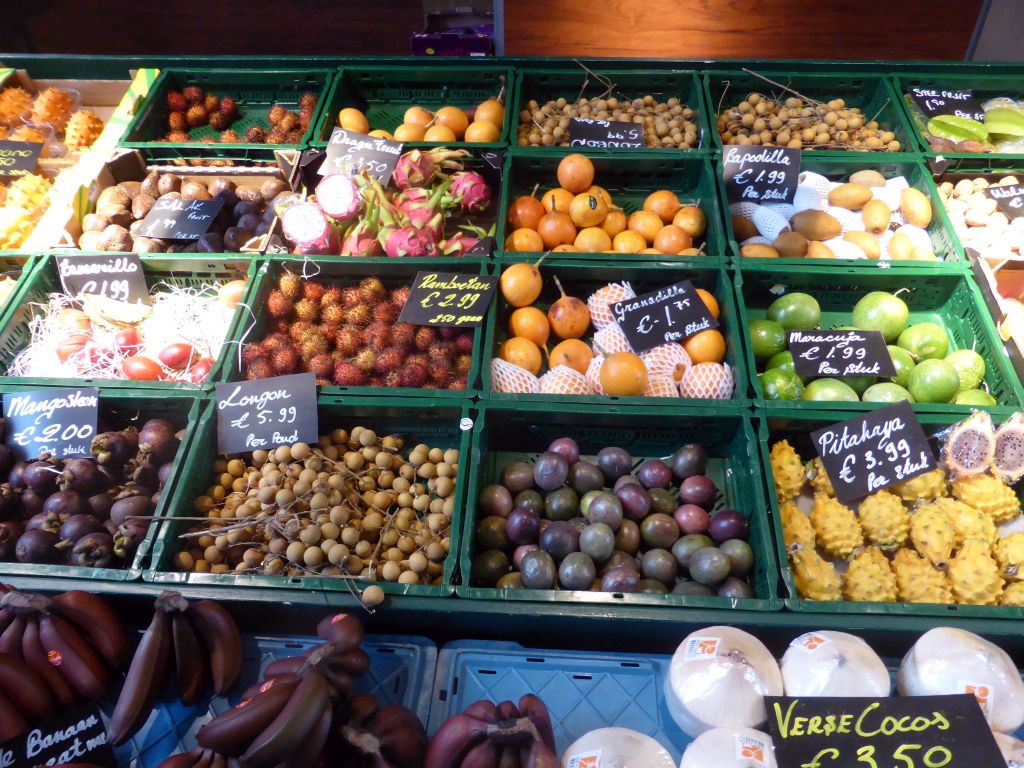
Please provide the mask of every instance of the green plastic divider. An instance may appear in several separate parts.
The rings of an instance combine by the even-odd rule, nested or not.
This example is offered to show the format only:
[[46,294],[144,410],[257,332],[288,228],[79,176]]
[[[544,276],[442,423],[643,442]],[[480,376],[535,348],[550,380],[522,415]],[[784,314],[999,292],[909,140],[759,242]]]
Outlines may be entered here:
[[[244,254],[206,255],[175,254],[154,256],[141,255],[140,260],[150,290],[161,283],[179,287],[202,288],[218,282],[243,279],[251,284],[257,265],[256,260]],[[28,280],[21,280],[9,303],[11,309],[0,322],[0,370],[6,372],[15,358],[27,345],[31,337],[28,323],[42,312],[39,305],[47,303],[49,294],[63,292],[56,264],[57,253],[40,258]],[[204,389],[221,380],[228,359],[234,352],[231,341],[249,314],[241,302],[225,332],[225,342],[205,384],[159,381],[140,381],[116,379],[60,378],[0,376],[0,385],[8,384],[42,386],[98,386],[106,390],[125,390],[196,391]]]
[[[217,414],[215,400],[211,396],[201,417],[192,430],[191,445],[187,460],[176,472],[174,497],[168,511],[171,519],[164,521],[156,537],[151,565],[143,574],[144,581],[168,585],[270,588],[280,589],[288,601],[300,603],[310,600],[322,603],[323,597],[312,593],[322,591],[349,592],[355,587],[346,578],[322,577],[319,573],[301,576],[270,576],[240,572],[227,574],[187,573],[174,570],[174,556],[183,549],[180,536],[193,528],[194,521],[172,519],[194,517],[193,503],[216,481],[212,467],[217,457]],[[405,441],[404,454],[421,441],[433,447],[460,450],[460,470],[470,454],[470,400],[443,401],[427,398],[406,398],[399,400],[342,396],[320,395],[317,401],[320,432],[328,434],[337,427],[351,432],[354,426],[371,428],[379,435],[400,435]],[[387,594],[443,597],[454,592],[459,542],[468,472],[463,472],[457,480],[449,546],[441,585],[411,585],[383,582],[355,581],[361,588],[376,582]]]
[[[778,406],[758,415],[756,427],[760,448],[760,460],[765,469],[767,494],[778,559],[782,576],[785,605],[788,610],[809,613],[846,614],[863,614],[887,616],[927,616],[945,619],[1024,619],[1024,609],[1014,607],[990,606],[838,601],[816,601],[800,597],[796,589],[793,573],[788,561],[780,520],[779,503],[774,490],[774,479],[770,459],[770,446],[779,439],[787,439],[801,457],[810,460],[816,456],[810,436],[811,432],[860,414],[850,411],[842,413],[803,410]],[[930,437],[960,421],[960,417],[948,414],[918,413],[918,419]],[[938,442],[934,442],[935,454],[939,455]]]
[[[922,273],[951,272],[963,272],[969,266],[947,216],[930,173],[920,162],[907,160],[892,162],[880,154],[871,159],[858,152],[841,156],[819,157],[817,153],[805,152],[801,158],[801,171],[817,173],[837,182],[846,182],[853,173],[862,170],[876,170],[888,178],[904,175],[911,187],[924,193],[932,203],[932,219],[927,229],[938,261],[915,261],[911,260],[887,261],[793,258],[769,259],[772,265],[828,270],[838,266],[853,268],[859,271],[874,271],[895,266],[911,268]],[[725,183],[719,185],[727,235],[734,261],[737,266],[744,266],[759,260],[740,257],[740,247],[733,230]],[[723,178],[724,168],[720,158],[717,165],[718,177]]]
[[[174,468],[163,488],[153,513],[155,518],[161,518],[172,507],[179,471],[188,461],[191,455],[193,426],[198,421],[203,401],[200,393],[140,391],[125,390],[100,392],[99,419],[112,430],[132,426],[141,427],[148,419],[163,418],[186,431],[173,461]],[[38,577],[125,583],[140,580],[160,526],[159,520],[153,520],[128,569],[98,568],[64,564],[34,564],[14,562],[0,562],[0,581],[10,577]],[[39,390],[37,386],[5,385],[0,386],[0,392],[6,393]],[[67,386],[82,386],[80,382]]]
[[[561,395],[502,393],[492,391],[491,359],[497,356],[502,342],[509,337],[508,321],[513,309],[498,292],[488,315],[481,362],[482,376],[481,397],[487,402],[515,402],[525,409],[548,403],[576,403],[604,407],[628,405],[673,408],[680,406],[705,406],[709,412],[731,412],[751,405],[747,395],[748,372],[743,356],[741,321],[733,299],[730,275],[724,268],[708,265],[698,259],[682,259],[678,262],[632,263],[570,261],[549,257],[539,266],[544,285],[540,296],[533,305],[545,311],[561,295],[554,278],[558,278],[567,295],[586,301],[592,293],[610,283],[628,282],[637,296],[689,279],[695,287],[710,291],[719,303],[719,329],[726,341],[725,363],[731,367],[734,380],[734,397],[729,400],[705,400],[689,398],[616,397],[604,395]],[[509,265],[531,260],[516,254],[501,258],[492,268],[498,276]],[[559,340],[552,334],[548,347],[552,348]],[[589,331],[582,339],[589,344],[593,334]]]
[[[875,291],[898,292],[909,308],[909,325],[927,321],[943,326],[949,335],[950,351],[971,347],[983,357],[987,368],[983,384],[997,401],[997,406],[984,408],[994,414],[1007,414],[1020,407],[1024,391],[1010,364],[976,286],[966,274],[925,274],[918,270],[898,267],[866,273],[848,267],[815,273],[795,267],[779,267],[763,264],[739,269],[736,279],[736,295],[746,346],[746,358],[756,405],[783,405],[788,408],[842,413],[872,410],[885,404],[870,403],[799,401],[766,401],[757,374],[759,368],[755,361],[747,330],[752,321],[766,318],[769,305],[786,292],[802,292],[814,296],[821,308],[821,328],[832,328],[850,325],[853,307],[866,294]],[[914,412],[930,412],[965,417],[979,406],[915,403]]]
[[[865,152],[885,156],[889,161],[908,159],[900,156],[915,152],[916,148],[913,132],[907,121],[896,94],[885,76],[868,72],[847,72],[840,74],[803,71],[774,71],[758,67],[758,71],[786,88],[779,87],[743,70],[709,70],[704,75],[705,96],[713,112],[709,117],[715,149],[722,149],[722,141],[717,128],[717,118],[721,112],[737,105],[751,93],[761,93],[784,99],[793,96],[825,102],[843,98],[847,108],[859,108],[867,121],[876,120],[882,130],[893,132],[902,147],[898,153],[880,152]],[[849,154],[848,150],[810,150],[814,155]]]
[[[37,267],[44,261],[45,257],[37,254],[20,254],[12,252],[0,252],[0,275],[15,277],[18,283],[28,283]],[[0,329],[6,327],[6,320],[8,315],[16,311],[18,305],[14,300],[18,292],[17,283],[14,289],[6,301],[0,304]]]
[[[699,155],[676,153],[672,157],[659,152],[651,153],[634,150],[629,152],[589,154],[595,168],[594,183],[608,191],[613,203],[628,215],[643,208],[643,203],[650,194],[661,189],[672,190],[682,204],[697,204],[707,216],[707,228],[703,238],[695,241],[694,246],[703,248],[704,258],[710,266],[723,263],[729,245],[723,234],[718,204],[720,199],[716,184],[715,171],[707,159]],[[512,230],[507,221],[508,211],[517,197],[532,194],[536,186],[539,196],[558,186],[557,171],[562,155],[525,155],[513,152],[506,159],[496,246],[500,250]],[[600,253],[558,252],[558,258],[569,260],[614,260],[618,262],[638,262],[665,261],[675,258],[682,261],[692,257],[635,253]]]
[[[419,272],[454,272],[477,275],[487,274],[479,259],[429,259],[398,258],[388,259],[309,257],[282,255],[261,263],[244,302],[253,313],[237,326],[233,341],[240,345],[261,340],[270,330],[272,319],[265,310],[270,292],[276,288],[281,274],[287,270],[306,278],[319,280],[341,287],[356,285],[365,277],[378,276],[388,290],[411,285]],[[325,383],[317,388],[324,394],[339,395],[372,395],[392,397],[420,397],[427,396],[441,400],[460,399],[477,393],[481,363],[479,352],[484,331],[482,323],[474,329],[473,364],[467,379],[467,390],[374,387],[370,386],[340,386]],[[245,378],[239,354],[233,354],[226,360],[221,381],[237,381]]]
[[[322,111],[332,74],[328,69],[263,70],[249,69],[186,69],[169,68],[162,71],[121,139],[119,146],[139,149],[150,163],[169,163],[196,158],[217,158],[235,161],[274,161],[274,150],[302,149],[312,137]],[[269,130],[268,112],[271,106],[278,104],[295,113],[299,113],[299,98],[306,92],[315,93],[319,99],[313,117],[300,142],[295,144],[220,143],[220,132],[208,126],[191,129],[189,142],[175,143],[162,141],[168,131],[167,122],[168,110],[166,99],[168,92],[195,85],[221,98],[230,97],[236,101],[240,117],[229,127],[243,138],[248,127],[258,126]]]
[[687,151],[675,147],[662,147],[631,150],[636,151],[674,153],[712,148],[710,130],[712,125],[702,98],[701,85],[696,72],[690,69],[651,70],[629,69],[616,69],[607,73],[607,82],[600,81],[595,75],[605,76],[601,69],[601,63],[591,63],[589,72],[577,61],[556,66],[548,64],[541,68],[528,67],[517,69],[516,99],[508,140],[514,151],[532,154],[562,154],[572,151],[592,152],[587,148],[569,148],[566,133],[566,144],[559,146],[533,147],[518,143],[518,127],[532,100],[542,105],[548,101],[563,98],[571,102],[583,97],[593,99],[607,94],[616,98],[632,100],[650,95],[662,103],[673,97],[680,99],[681,104],[697,112],[693,120],[697,127],[698,145]]
[[[749,418],[741,413],[709,415],[705,409],[680,407],[670,410],[611,405],[603,409],[562,403],[538,405],[529,412],[513,404],[484,404],[473,431],[472,463],[460,559],[464,583],[456,588],[458,596],[472,599],[561,603],[593,603],[611,606],[658,606],[666,608],[704,608],[727,607],[740,610],[773,611],[780,607],[776,589],[778,576],[769,523],[761,514],[766,508],[754,434]],[[750,520],[749,541],[756,557],[753,574],[754,598],[732,599],[717,597],[522,589],[503,589],[475,586],[470,579],[473,559],[478,550],[473,534],[481,515],[475,503],[485,485],[500,482],[501,470],[513,461],[533,461],[554,439],[567,436],[577,440],[583,456],[593,457],[600,448],[613,445],[628,450],[637,466],[643,458],[667,458],[686,442],[703,444],[709,455],[707,474],[720,490],[714,509],[735,508]],[[528,610],[517,606],[507,609],[528,615]]]
[[333,129],[337,126],[338,113],[345,107],[355,107],[365,114],[372,130],[381,129],[392,133],[403,121],[405,111],[411,106],[420,106],[432,112],[444,106],[454,106],[464,109],[474,108],[484,101],[498,97],[504,84],[506,110],[498,141],[482,143],[452,142],[406,142],[406,148],[439,146],[480,147],[499,148],[507,145],[510,126],[513,120],[511,93],[514,81],[511,68],[494,65],[491,61],[481,62],[475,67],[447,67],[442,59],[436,66],[380,66],[364,67],[355,65],[342,68],[334,79],[324,102],[324,107],[310,140],[310,147],[326,147]]

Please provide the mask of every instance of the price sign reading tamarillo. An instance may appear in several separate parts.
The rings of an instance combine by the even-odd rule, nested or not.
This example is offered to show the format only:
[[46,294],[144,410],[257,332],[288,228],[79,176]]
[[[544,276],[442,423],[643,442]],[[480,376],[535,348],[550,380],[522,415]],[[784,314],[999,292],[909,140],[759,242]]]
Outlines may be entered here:
[[340,128],[334,128],[326,148],[326,156],[318,172],[321,176],[336,173],[344,173],[355,175],[365,172],[385,186],[390,182],[391,176],[403,151],[403,143],[351,132]]
[[988,187],[984,191],[989,198],[995,200],[1001,212],[1011,220],[1024,217],[1024,185],[1002,185]]
[[933,469],[937,466],[927,438],[909,402],[901,402],[813,432],[811,438],[833,486],[836,498],[842,503],[847,504]]
[[315,444],[319,436],[315,377],[312,372],[250,381],[219,384],[215,387],[217,418],[218,451],[224,455],[265,449],[302,442]]
[[909,93],[914,102],[919,106],[926,116],[931,117],[942,115],[952,115],[983,122],[985,117],[984,111],[970,89],[944,89],[938,88],[934,89],[911,87]]
[[36,173],[39,156],[44,145],[42,143],[15,141],[0,141],[0,181],[6,181],[12,178]]
[[475,327],[482,323],[497,286],[499,277],[450,273],[419,272],[414,281],[407,301],[399,317],[399,322],[421,325],[451,327]]
[[897,372],[882,334],[876,331],[790,331],[788,349],[792,352],[797,375],[812,377],[838,377],[857,376],[894,377]]
[[861,768],[897,766],[901,768],[976,768],[1005,765],[977,698],[969,694],[936,696],[892,697],[882,699],[827,697],[765,697],[768,714],[767,729],[772,737],[777,765],[805,768]]
[[5,444],[19,460],[33,460],[45,452],[56,458],[91,456],[91,442],[96,433],[98,414],[98,388],[75,389],[4,393],[3,406],[6,432]]
[[783,147],[742,146],[728,145],[722,150],[723,173],[729,201],[733,203],[740,202],[771,203],[791,203],[794,199],[801,167],[801,154],[799,149]]
[[135,303],[147,300],[150,295],[138,254],[58,256],[56,261],[61,282],[66,294],[73,296],[88,294],[102,295],[118,301]]
[[681,342],[702,331],[718,327],[718,322],[688,279],[629,300],[611,305],[611,310],[636,355],[669,342]]

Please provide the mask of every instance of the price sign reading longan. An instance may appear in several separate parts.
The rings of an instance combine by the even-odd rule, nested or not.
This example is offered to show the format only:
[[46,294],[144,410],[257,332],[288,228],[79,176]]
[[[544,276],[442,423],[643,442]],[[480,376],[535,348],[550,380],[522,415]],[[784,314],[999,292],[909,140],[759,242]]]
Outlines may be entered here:
[[765,203],[791,203],[795,196],[801,164],[801,154],[800,149],[781,147],[741,146],[728,145],[724,148],[722,157],[724,178],[730,203],[744,202]]
[[983,191],[990,198],[995,200],[1001,212],[1011,220],[1024,217],[1024,185],[1004,185],[1000,186],[990,186]]
[[810,377],[828,377],[869,376],[886,378],[895,376],[897,372],[882,334],[876,331],[792,331],[789,335],[788,349],[792,352],[795,370],[798,375]]
[[970,89],[953,90],[949,89],[932,89],[912,87],[909,92],[912,99],[919,106],[926,116],[931,117],[942,115],[951,115],[975,120],[980,122],[984,121],[984,111]]
[[44,145],[42,143],[15,141],[0,141],[0,182],[5,182],[13,178],[36,173],[39,156]]
[[419,272],[413,282],[409,297],[399,317],[399,322],[431,326],[456,327],[475,327],[482,323],[497,286],[499,277],[450,273]]
[[796,768],[974,768],[1003,766],[1005,762],[987,724],[978,699],[969,694],[939,696],[895,697],[873,700],[869,698],[802,697],[765,697],[768,713],[767,729],[772,737],[777,765]]
[[301,442],[315,444],[319,436],[315,377],[312,372],[250,381],[219,384],[215,387],[217,416],[218,450],[222,455],[260,450]]
[[569,122],[569,147],[606,148],[643,148],[645,144],[643,125],[629,122],[600,120],[585,118],[571,118]]
[[98,414],[98,388],[75,389],[4,393],[3,404],[6,432],[5,443],[18,459],[33,460],[45,452],[57,458],[91,456],[91,442],[96,433]]

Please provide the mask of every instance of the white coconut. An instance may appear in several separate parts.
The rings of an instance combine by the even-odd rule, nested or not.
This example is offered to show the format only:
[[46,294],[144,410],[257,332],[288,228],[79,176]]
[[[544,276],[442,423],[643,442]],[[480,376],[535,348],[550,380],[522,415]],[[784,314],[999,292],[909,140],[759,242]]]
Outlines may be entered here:
[[994,737],[1008,768],[1024,768],[1024,742],[1010,735],[997,732],[993,732]]
[[765,733],[751,728],[715,728],[700,735],[687,747],[680,764],[680,768],[777,768],[771,736]]
[[783,695],[782,676],[777,663],[766,647],[754,636],[735,628],[724,626],[713,626],[693,633],[685,638],[673,656],[665,683],[665,697],[669,713],[684,732],[693,737],[715,727],[756,727],[766,720],[764,697]]
[[804,634],[792,641],[782,659],[780,665],[786,696],[885,697],[890,693],[891,683],[887,669],[881,659],[863,639],[847,633],[821,630]]
[[1007,653],[992,643],[970,632],[948,627],[937,627],[922,635],[901,662],[897,681],[899,694],[909,696],[973,693],[978,699],[992,729],[1011,734],[1024,723],[1024,684],[1017,669]]
[[597,757],[596,764],[603,768],[676,768],[671,754],[654,739],[641,733],[625,728],[609,727],[594,730],[585,734],[570,745],[563,755],[561,761],[562,768],[578,765],[584,757]]

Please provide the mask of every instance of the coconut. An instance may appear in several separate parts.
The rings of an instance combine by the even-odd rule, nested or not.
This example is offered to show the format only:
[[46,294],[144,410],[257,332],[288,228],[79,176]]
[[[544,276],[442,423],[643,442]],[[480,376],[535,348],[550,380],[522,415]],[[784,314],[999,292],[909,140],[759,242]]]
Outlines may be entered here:
[[881,659],[863,639],[850,634],[832,631],[816,631],[802,635],[791,642],[780,664],[786,696],[865,697],[886,697],[890,694],[891,683],[887,669]]
[[582,762],[583,757],[596,757],[600,768],[675,768],[675,763],[669,752],[654,739],[641,733],[626,728],[609,727],[593,730],[583,735],[567,748],[561,760],[562,768],[569,768]]
[[680,768],[777,768],[772,739],[768,734],[751,728],[715,728],[700,735],[688,746],[683,756]]

